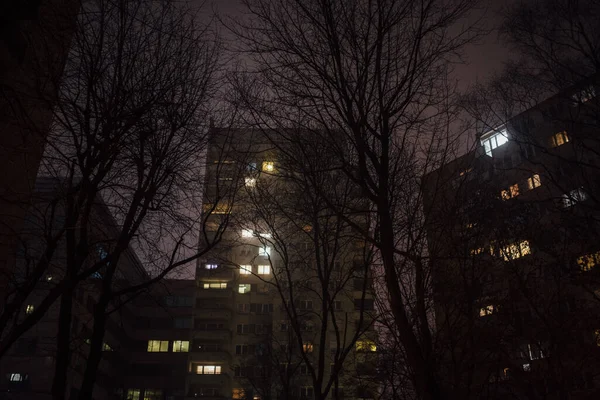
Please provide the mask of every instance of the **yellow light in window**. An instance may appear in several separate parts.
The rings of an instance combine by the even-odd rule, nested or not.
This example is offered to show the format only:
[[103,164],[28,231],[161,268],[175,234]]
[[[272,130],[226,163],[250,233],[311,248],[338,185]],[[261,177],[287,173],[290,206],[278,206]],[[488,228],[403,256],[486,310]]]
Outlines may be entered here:
[[600,264],[600,251],[597,252],[588,254],[581,256],[577,258],[577,263],[580,267],[581,270],[585,272],[590,270],[595,266]]
[[357,352],[376,352],[377,348],[375,342],[371,340],[366,339],[364,340],[358,340],[355,347]]
[[266,172],[273,172],[274,170],[274,162],[270,161],[266,161],[262,163],[262,170]]
[[513,184],[515,185],[510,186],[510,193],[511,197],[515,197],[519,195],[519,188],[518,184]]
[[310,342],[307,342],[303,343],[303,352],[306,353],[312,353],[314,348],[313,344]]
[[26,311],[25,309],[26,314],[31,314],[33,313],[35,308],[34,305],[30,304],[26,306]]
[[508,190],[502,190],[501,193],[501,199],[504,200],[509,200],[511,198],[510,193]]
[[600,346],[600,329],[596,329],[594,333],[595,341],[596,344],[599,348]]
[[245,392],[243,388],[234,388],[232,392],[232,398],[235,400],[240,400],[245,398]]
[[256,178],[245,177],[245,186],[248,187],[255,187],[256,185]]
[[479,248],[471,249],[470,251],[470,255],[477,255],[483,253],[484,249],[485,248],[481,247]]
[[534,174],[532,177],[528,178],[527,182],[528,184],[528,189],[531,190],[533,189],[541,186],[541,180],[539,175],[538,174]]
[[492,305],[487,305],[487,306],[480,308],[480,312],[479,313],[480,317],[481,317],[493,314],[494,312],[494,306]]
[[569,142],[569,138],[567,133],[566,131],[562,131],[557,133],[552,136],[552,143],[553,147],[557,147]]

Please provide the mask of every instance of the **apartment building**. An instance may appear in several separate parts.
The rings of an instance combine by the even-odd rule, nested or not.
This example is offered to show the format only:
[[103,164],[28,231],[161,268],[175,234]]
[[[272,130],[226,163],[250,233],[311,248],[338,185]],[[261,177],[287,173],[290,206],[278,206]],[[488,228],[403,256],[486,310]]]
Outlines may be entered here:
[[598,327],[600,283],[597,266],[600,262],[598,195],[600,191],[598,125],[599,109],[597,80],[592,79],[554,96],[504,123],[483,129],[478,138],[478,147],[423,178],[431,261],[442,376],[446,390],[458,398],[556,398],[585,399],[598,397],[600,383],[600,331]]
[[207,224],[201,240],[210,240],[222,234],[221,241],[213,252],[198,262],[194,329],[188,365],[188,397],[248,399],[291,399],[332,398],[375,398],[376,390],[377,335],[374,330],[375,308],[368,267],[372,256],[369,247],[354,234],[348,225],[325,212],[323,208],[311,208],[309,200],[319,198],[303,181],[309,172],[300,170],[301,156],[294,152],[293,131],[279,132],[255,129],[214,129],[207,155],[204,208]]
[[[192,324],[195,284],[193,280],[173,280],[168,278],[131,297],[117,299],[109,306],[101,358],[93,393],[95,399],[162,400],[180,400],[185,397],[186,369]],[[0,399],[50,399],[57,358],[57,338],[61,299],[59,298],[33,327],[23,334],[0,360]],[[94,322],[93,313],[98,300],[103,279],[103,269],[77,283],[73,295],[69,349],[71,353],[65,389],[66,398],[77,399],[87,363]],[[39,179],[34,196],[35,202],[27,216],[23,233],[19,238],[20,250],[17,255],[18,273],[11,280],[16,287],[27,282],[29,272],[33,270],[32,263],[39,259],[39,250],[44,248],[42,234],[52,221],[59,223],[63,217],[59,207],[54,209],[48,205],[60,195],[58,182],[53,179]],[[61,241],[51,263],[27,298],[13,323],[18,325],[29,314],[40,308],[48,295],[63,280],[66,268],[66,248]],[[113,281],[115,290],[147,281],[150,277],[132,249],[128,249],[120,259],[116,277]],[[104,239],[114,222],[105,204],[99,200],[95,206],[94,221],[99,230],[94,230],[93,246],[90,261],[100,260],[107,254],[102,241],[95,242],[101,234]],[[4,336],[11,331],[4,330]]]

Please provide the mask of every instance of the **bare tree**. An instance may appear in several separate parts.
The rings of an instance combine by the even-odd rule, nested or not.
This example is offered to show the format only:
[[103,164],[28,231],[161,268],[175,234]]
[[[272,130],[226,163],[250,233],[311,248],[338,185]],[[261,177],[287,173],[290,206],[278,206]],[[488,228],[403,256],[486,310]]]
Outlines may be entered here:
[[[71,359],[71,331],[74,295],[77,288],[92,277],[101,278],[95,290],[96,300],[93,310],[93,327],[80,398],[91,399],[101,355],[107,315],[133,296],[204,253],[219,241],[227,222],[225,217],[209,236],[204,223],[212,210],[200,217],[198,197],[202,181],[202,158],[208,137],[208,117],[211,100],[216,92],[219,67],[219,47],[217,39],[208,27],[199,25],[194,10],[184,5],[160,1],[99,0],[82,3],[57,99],[46,98],[54,112],[54,121],[46,143],[46,153],[41,174],[56,179],[55,197],[32,205],[37,223],[31,251],[25,258],[27,275],[14,276],[0,320],[3,331],[0,355],[4,355],[17,338],[39,321],[59,299],[60,305],[53,398],[64,398],[66,381]],[[122,278],[122,259],[132,244],[147,252],[149,275],[125,284]],[[52,274],[51,287],[29,315],[20,312],[29,295],[39,287],[39,281],[48,273]],[[204,247],[195,251],[196,235],[199,228],[206,239]],[[222,198],[233,197],[235,193],[222,191]]]
[[456,138],[450,132],[450,124],[455,118],[453,91],[448,75],[463,45],[473,40],[477,33],[472,26],[457,29],[457,24],[474,3],[461,1],[442,2],[434,1],[306,1],[248,2],[249,22],[234,29],[252,56],[256,71],[255,78],[239,79],[243,87],[240,95],[254,120],[269,127],[306,129],[320,135],[331,149],[330,168],[338,170],[354,183],[368,202],[372,226],[360,227],[348,217],[353,211],[331,201],[327,202],[331,210],[357,230],[366,241],[376,249],[384,280],[383,295],[389,308],[395,334],[406,358],[407,370],[417,398],[436,399],[446,396],[439,380],[432,326],[429,263],[425,246],[425,224],[419,178],[452,156]]

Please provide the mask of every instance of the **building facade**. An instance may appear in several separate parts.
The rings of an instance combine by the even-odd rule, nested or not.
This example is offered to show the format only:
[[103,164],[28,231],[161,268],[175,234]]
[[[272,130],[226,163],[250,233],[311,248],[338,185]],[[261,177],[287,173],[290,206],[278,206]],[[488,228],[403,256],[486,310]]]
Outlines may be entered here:
[[461,398],[507,398],[584,399],[597,397],[600,384],[600,346],[598,325],[600,284],[597,266],[600,262],[599,229],[598,225],[600,184],[598,128],[598,86],[596,80],[590,80],[555,96],[505,122],[486,129],[478,138],[477,148],[425,177],[424,184],[437,328],[439,333],[440,375],[447,391]]
[[[295,152],[291,131],[278,132],[255,129],[214,129],[207,156],[204,210],[208,229],[202,235],[206,241],[220,236],[225,223],[227,227],[216,249],[198,263],[194,329],[189,361],[188,397],[251,399],[374,398],[377,354],[377,336],[374,330],[375,308],[368,267],[372,257],[371,251],[346,223],[326,213],[317,194],[305,182],[311,172],[300,170],[299,164],[310,165]],[[350,196],[347,201],[356,201],[356,197]],[[332,179],[337,185],[344,180]]]

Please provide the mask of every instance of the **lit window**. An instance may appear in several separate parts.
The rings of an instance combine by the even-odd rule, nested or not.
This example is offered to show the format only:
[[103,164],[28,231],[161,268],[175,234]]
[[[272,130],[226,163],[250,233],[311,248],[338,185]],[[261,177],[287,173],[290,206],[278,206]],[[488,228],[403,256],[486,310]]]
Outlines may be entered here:
[[240,268],[240,274],[245,275],[250,275],[252,272],[252,265],[241,265]]
[[508,190],[502,190],[501,192],[501,196],[502,200],[508,200],[512,198],[517,197],[520,193],[518,184],[515,184],[510,186]]
[[303,343],[303,352],[306,353],[312,353],[314,348],[314,345],[310,342],[307,342]]
[[533,176],[528,178],[527,181],[528,189],[531,190],[533,189],[541,186],[541,180],[539,175],[538,174],[534,174]]
[[113,351],[112,347],[108,344],[107,343],[103,343],[102,346],[102,351]]
[[249,238],[249,237],[253,237],[253,231],[249,229],[243,229],[242,232],[242,237]]
[[377,348],[376,344],[374,341],[367,339],[363,340],[360,340],[356,341],[356,351],[359,352],[376,352]]
[[478,248],[472,249],[470,251],[470,255],[476,255],[480,254],[484,252],[484,248],[482,247]]
[[262,170],[268,172],[273,172],[274,170],[274,162],[270,161],[266,161],[262,163]]
[[259,236],[262,238],[268,238],[266,239],[272,238],[272,234],[268,233],[259,233]]
[[531,371],[531,365],[530,363],[526,363],[522,365],[522,367],[524,372],[527,372]]
[[232,397],[234,400],[238,400],[245,399],[245,392],[243,388],[234,388],[232,392]]
[[585,201],[587,198],[587,193],[582,189],[584,188],[578,188],[571,191],[567,194],[563,194],[563,206],[566,208],[570,207],[578,203],[579,202]]
[[594,333],[594,337],[596,345],[596,346],[600,347],[600,329],[596,329]]
[[258,269],[257,273],[260,275],[269,275],[270,273],[270,265],[258,265]]
[[205,264],[205,269],[211,270],[216,269],[218,268],[218,264]]
[[225,282],[212,282],[208,283],[206,282],[204,283],[203,284],[203,288],[206,289],[227,289],[227,283]]
[[577,263],[582,271],[587,271],[591,270],[594,266],[600,265],[600,251],[597,252],[588,254],[581,256],[577,258]]
[[189,341],[177,340],[176,339],[173,343],[173,352],[189,352]]
[[473,170],[473,167],[469,167],[471,168],[468,168],[464,170],[460,171],[459,176],[463,176],[467,174]]
[[25,309],[26,314],[31,314],[33,313],[35,308],[34,305],[30,304],[26,306],[26,311]]
[[53,280],[53,276],[51,274],[47,274],[45,278],[47,282],[51,282]]
[[169,341],[153,340],[149,340],[148,342],[147,351],[150,352],[168,352],[169,345]]
[[480,140],[481,145],[483,146],[487,155],[491,157],[492,155],[492,150],[508,142],[508,134],[505,128],[503,130],[495,132],[490,135],[488,134],[482,135],[482,138]]
[[494,306],[492,305],[487,305],[484,307],[480,308],[479,314],[481,318],[482,317],[490,315],[494,313]]
[[269,246],[265,246],[260,248],[259,247],[259,251],[258,255],[261,256],[269,257],[271,254],[271,247]]
[[22,382],[26,380],[27,380],[27,375],[19,373],[10,373],[9,376],[9,381],[14,382]]
[[144,400],[162,400],[163,396],[163,391],[160,389],[145,389],[144,392]]
[[245,186],[248,187],[255,187],[256,185],[256,178],[245,177]]
[[251,285],[249,284],[239,284],[238,288],[238,292],[241,294],[249,293],[251,290]]
[[221,374],[221,366],[213,365],[197,365],[196,368],[196,373],[199,374],[209,374],[207,375]]
[[140,398],[140,394],[141,390],[139,389],[128,389],[126,395],[126,400],[139,400]]
[[557,147],[569,142],[569,138],[567,133],[566,131],[562,131],[555,134],[551,136],[551,143],[552,147]]
[[504,261],[508,261],[512,260],[517,259],[523,256],[528,255],[531,253],[529,242],[526,240],[524,240],[519,242],[513,243],[503,247],[501,251],[501,254],[504,260]]

